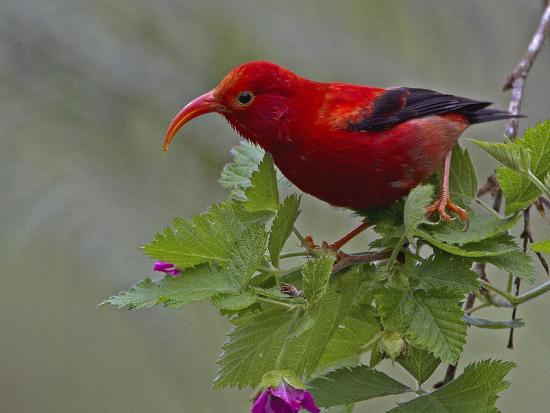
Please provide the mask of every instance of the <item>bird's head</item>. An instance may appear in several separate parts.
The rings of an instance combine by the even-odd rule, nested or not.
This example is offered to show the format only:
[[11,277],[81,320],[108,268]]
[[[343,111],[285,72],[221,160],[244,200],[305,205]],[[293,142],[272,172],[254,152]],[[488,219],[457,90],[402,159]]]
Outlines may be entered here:
[[214,89],[198,97],[185,106],[175,117],[170,124],[165,136],[163,148],[166,152],[172,140],[179,129],[190,120],[204,114],[214,112],[221,114],[226,118],[237,131],[247,138],[262,145],[262,136],[278,131],[285,128],[281,124],[285,119],[290,106],[288,102],[296,92],[299,86],[304,80],[285,68],[266,61],[255,61],[241,65],[230,71]]

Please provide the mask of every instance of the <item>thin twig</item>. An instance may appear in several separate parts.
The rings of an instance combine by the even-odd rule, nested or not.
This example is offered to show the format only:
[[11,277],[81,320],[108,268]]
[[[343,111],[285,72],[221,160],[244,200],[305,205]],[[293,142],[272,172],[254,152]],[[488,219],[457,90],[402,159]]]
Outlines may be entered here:
[[[520,113],[520,109],[523,97],[524,89],[527,77],[532,66],[544,43],[547,30],[550,25],[550,2],[547,2],[542,16],[524,57],[518,64],[512,73],[506,80],[503,90],[513,89],[508,109],[510,113],[517,115]],[[524,253],[526,253],[530,237],[532,238],[530,227],[530,215],[529,208],[524,210],[524,230],[521,236],[524,242],[523,247]],[[518,132],[519,118],[511,118],[506,127],[505,135],[511,139],[515,139]],[[516,277],[514,281],[516,297],[519,294],[521,282],[520,278]],[[514,329],[510,329],[509,339],[507,347],[511,349],[513,348]],[[538,253],[538,257],[547,272],[548,272],[548,265],[542,255]],[[517,312],[517,307],[512,310],[512,320],[515,319]]]
[[[522,233],[520,236],[523,241],[523,253],[526,253],[528,248],[529,240],[533,236],[530,236],[530,207],[528,207],[523,210],[524,220],[524,228]],[[514,328],[510,328],[509,337],[507,347],[509,349],[514,349]],[[516,298],[519,295],[521,283],[521,279],[519,277],[515,277],[514,281],[515,289],[515,294]],[[512,311],[512,321],[516,320],[517,311],[517,307],[514,307]]]
[[441,387],[447,384],[453,380],[455,376],[457,367],[457,364],[452,365],[451,363],[447,368],[446,373],[444,379],[439,382],[435,383],[433,387],[436,389]]
[[470,315],[475,312],[481,309],[486,308],[491,306],[493,304],[487,303],[483,303],[476,306],[474,307],[467,312],[468,315]]
[[[513,89],[508,109],[509,112],[515,115],[519,115],[526,79],[531,68],[535,61],[537,56],[541,49],[545,39],[547,30],[550,25],[550,2],[547,1],[541,19],[524,57],[519,63],[510,76],[506,79],[503,90]],[[499,213],[502,201],[502,191],[498,186],[495,175],[491,175],[484,184],[479,187],[478,192],[478,197],[491,192],[494,198],[493,203],[493,209]],[[517,135],[519,118],[515,117],[510,119],[505,130],[505,135],[510,139],[514,139]],[[440,382],[436,383],[435,388],[440,387],[452,381],[456,375],[457,364],[448,366],[444,379]],[[481,278],[482,273],[485,277],[484,282],[488,283],[485,268],[486,264],[482,263],[476,263],[476,269]],[[465,311],[471,309],[475,303],[475,296],[471,297],[469,296],[466,302]],[[519,284],[515,285],[519,290]]]
[[474,305],[475,304],[476,296],[474,293],[469,293],[466,300],[464,307],[464,312],[468,312]]
[[381,260],[389,258],[392,254],[389,252],[374,252],[370,253],[366,253],[350,255],[344,255],[333,267],[332,275],[350,266],[361,263],[372,262]]
[[546,282],[531,290],[523,294],[516,296],[511,294],[496,287],[492,284],[484,281],[479,281],[484,287],[500,296],[502,301],[498,303],[493,301],[493,305],[500,307],[508,307],[513,308],[518,306],[544,294],[550,291],[550,281],[546,281]]
[[545,40],[546,31],[550,25],[550,3],[547,2],[545,9],[535,33],[532,38],[527,51],[523,59],[518,64],[515,69],[507,78],[503,87],[503,91],[512,89],[516,80],[521,78],[525,79],[527,76],[534,62],[542,47]]
[[489,193],[491,194],[493,198],[496,196],[496,193],[499,189],[499,185],[497,181],[496,176],[493,174],[488,177],[485,183],[479,186],[477,194],[477,197],[481,197]]
[[301,244],[302,246],[304,242],[304,237],[301,233],[297,228],[296,226],[293,226],[293,232],[295,235],[299,240]]
[[[546,32],[550,24],[550,3],[547,3],[541,19],[529,45],[526,54],[506,80],[503,89],[504,91],[512,89],[512,95],[508,109],[511,114],[519,115],[526,79],[544,43],[546,36]],[[519,120],[518,118],[511,118],[508,123],[505,134],[511,139],[514,139],[517,135]]]
[[[538,26],[532,38],[525,55],[520,61],[512,73],[507,77],[503,86],[503,92],[512,89],[512,93],[508,108],[510,114],[519,115],[526,79],[544,43],[547,31],[550,26],[550,2],[547,2],[542,16]],[[487,178],[486,182],[479,187],[478,192],[478,196],[482,196],[489,192],[493,193],[499,187],[494,174]],[[515,117],[510,119],[505,129],[505,135],[512,140],[517,137],[519,118]]]

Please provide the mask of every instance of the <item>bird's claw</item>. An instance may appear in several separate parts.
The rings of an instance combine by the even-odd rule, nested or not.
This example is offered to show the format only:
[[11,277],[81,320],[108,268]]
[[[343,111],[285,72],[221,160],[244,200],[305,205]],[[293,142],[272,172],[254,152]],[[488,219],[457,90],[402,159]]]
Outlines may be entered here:
[[324,255],[328,255],[335,256],[337,262],[344,258],[349,256],[337,248],[334,244],[330,244],[323,240],[320,246],[316,244],[313,240],[312,236],[308,235],[304,237],[303,246],[307,250],[308,255],[312,255],[316,252]]
[[302,245],[306,250],[309,256],[310,255],[316,250],[320,247],[314,242],[312,236],[310,235],[306,235],[303,240]]
[[459,206],[453,203],[450,199],[448,195],[442,194],[439,200],[434,203],[426,208],[426,215],[431,218],[437,211],[442,219],[449,222],[455,220],[456,218],[450,216],[447,212],[447,210],[451,211],[457,214],[464,224],[463,231],[467,231],[469,224],[469,216],[467,211]]

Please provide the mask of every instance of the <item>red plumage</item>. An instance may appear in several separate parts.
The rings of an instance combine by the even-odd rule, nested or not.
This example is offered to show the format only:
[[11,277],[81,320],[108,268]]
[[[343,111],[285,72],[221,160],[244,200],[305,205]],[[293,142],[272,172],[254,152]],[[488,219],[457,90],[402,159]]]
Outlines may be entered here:
[[[411,189],[431,175],[446,157],[461,134],[469,124],[511,117],[507,112],[485,109],[490,104],[422,89],[402,88],[387,89],[340,83],[322,83],[305,79],[274,63],[259,61],[244,64],[234,69],[210,92],[194,100],[175,117],[166,135],[164,146],[166,150],[177,130],[192,118],[208,112],[219,112],[245,138],[259,145],[271,154],[277,166],[287,178],[303,191],[336,206],[359,209],[388,204],[407,194]],[[447,198],[437,208],[445,219],[445,206],[461,214],[458,210],[452,208]]]

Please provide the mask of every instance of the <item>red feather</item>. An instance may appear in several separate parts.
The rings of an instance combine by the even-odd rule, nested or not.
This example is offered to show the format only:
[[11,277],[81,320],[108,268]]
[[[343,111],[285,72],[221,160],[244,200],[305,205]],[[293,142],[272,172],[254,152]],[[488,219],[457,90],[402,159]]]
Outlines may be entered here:
[[275,163],[285,176],[303,191],[336,206],[358,209],[388,204],[400,198],[433,173],[450,151],[468,124],[510,117],[507,112],[483,109],[490,104],[422,89],[397,88],[387,89],[340,83],[322,83],[305,79],[278,65],[261,61],[247,63],[234,69],[208,94],[198,98],[181,111],[172,123],[165,140],[165,149],[179,128],[191,118],[207,112],[217,112],[223,115],[243,137],[259,145],[272,155]]

